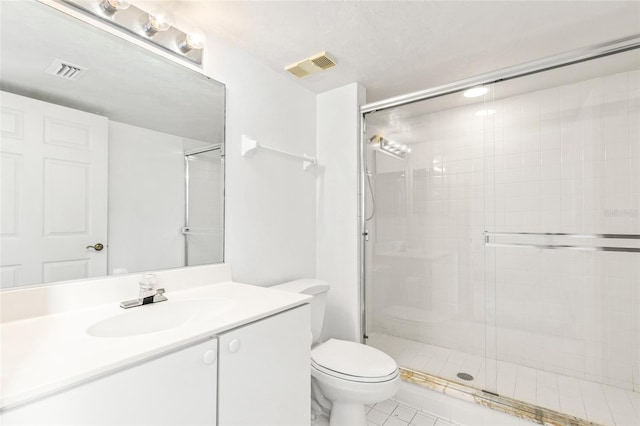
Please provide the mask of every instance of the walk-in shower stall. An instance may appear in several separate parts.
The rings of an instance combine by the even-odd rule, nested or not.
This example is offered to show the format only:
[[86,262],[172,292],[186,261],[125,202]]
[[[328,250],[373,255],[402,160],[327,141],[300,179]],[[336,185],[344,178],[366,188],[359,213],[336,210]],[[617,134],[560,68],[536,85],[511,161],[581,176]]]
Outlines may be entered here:
[[363,107],[363,131],[361,146],[362,277],[365,309],[363,321],[366,342],[392,355],[406,371],[413,371],[550,410],[601,424],[625,424],[640,415],[640,145],[640,40],[636,36]]

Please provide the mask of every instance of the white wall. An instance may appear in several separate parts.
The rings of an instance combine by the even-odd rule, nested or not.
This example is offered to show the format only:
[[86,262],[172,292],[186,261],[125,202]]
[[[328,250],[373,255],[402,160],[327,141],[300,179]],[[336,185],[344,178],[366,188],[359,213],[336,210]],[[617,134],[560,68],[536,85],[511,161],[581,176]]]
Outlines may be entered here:
[[113,274],[115,268],[124,268],[130,273],[184,266],[184,238],[180,231],[184,223],[184,163],[183,138],[118,122],[109,121],[109,216],[108,273]]
[[267,285],[302,277],[315,276],[315,174],[313,168],[303,172],[301,161],[264,151],[258,151],[251,159],[240,156],[241,135],[246,134],[263,144],[300,154],[315,155],[316,95],[296,85],[292,77],[279,75],[247,54],[211,37],[208,40],[204,69],[208,75],[224,83],[227,89],[226,152],[225,261],[233,264],[233,279],[238,282]]
[[355,83],[318,95],[317,100],[317,232],[316,277],[328,281],[331,286],[328,298],[323,338],[332,337],[359,341],[361,336],[360,321],[358,258],[358,147],[360,118],[358,106],[364,103],[365,91],[361,85]]
[[[295,78],[278,74],[249,55],[210,35],[207,42],[204,70],[206,74],[225,84],[227,89],[225,205],[225,261],[232,264],[234,281],[263,285],[269,285],[295,278],[316,276],[332,283],[326,326],[329,335],[355,340],[360,340],[360,326],[357,248],[358,241],[357,214],[357,144],[359,133],[358,106],[364,102],[364,89],[355,83],[318,96],[297,85]],[[303,171],[301,161],[259,150],[250,159],[240,156],[241,137],[244,133],[260,143],[298,154],[318,156],[319,167]]]
[[[329,336],[353,340],[361,340],[358,272],[357,163],[357,146],[359,134],[359,117],[358,106],[364,103],[365,89],[355,83],[317,96],[297,86],[294,81],[273,72],[249,56],[218,41],[208,44],[209,56],[205,62],[205,71],[227,85],[226,178],[226,261],[232,263],[234,281],[267,285],[295,278],[314,276],[331,284],[325,323],[325,338]],[[300,154],[316,155],[319,165],[304,172],[300,161],[259,150],[250,159],[240,156],[240,141],[243,133],[261,143]]]

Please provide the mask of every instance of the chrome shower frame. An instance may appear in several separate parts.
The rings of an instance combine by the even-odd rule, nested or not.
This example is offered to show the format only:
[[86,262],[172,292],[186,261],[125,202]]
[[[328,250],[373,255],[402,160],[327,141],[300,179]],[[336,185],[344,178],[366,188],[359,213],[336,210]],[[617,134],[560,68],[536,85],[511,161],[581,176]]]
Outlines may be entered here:
[[476,86],[491,84],[539,73],[640,48],[640,34],[633,34],[625,37],[529,62],[473,77],[438,86],[428,89],[390,98],[382,101],[365,104],[360,107],[360,128],[358,178],[358,212],[360,241],[358,253],[359,265],[359,270],[361,325],[361,341],[366,341],[367,337],[366,286],[366,243],[369,238],[366,220],[366,194],[365,190],[366,180],[366,115],[373,112],[380,111],[451,94],[461,92]]
[[[185,205],[184,203],[185,225],[182,232],[184,239],[184,262],[185,266],[189,266],[188,263],[189,254],[188,245],[188,234],[191,233],[189,221],[190,183],[190,172],[189,157],[214,151],[220,151],[221,161],[224,161],[224,145],[221,143],[217,143],[194,149],[188,150],[184,152],[184,175],[185,179],[184,183]],[[224,222],[225,218],[223,213],[223,230],[224,228]],[[225,178],[226,170],[223,174],[223,181]],[[224,243],[223,245],[223,260],[224,258]]]

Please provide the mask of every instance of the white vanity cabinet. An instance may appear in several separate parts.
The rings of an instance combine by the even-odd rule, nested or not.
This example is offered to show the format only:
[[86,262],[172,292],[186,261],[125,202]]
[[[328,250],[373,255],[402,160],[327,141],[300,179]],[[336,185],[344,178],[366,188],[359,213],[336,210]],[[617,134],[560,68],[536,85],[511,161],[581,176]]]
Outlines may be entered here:
[[219,335],[219,367],[218,426],[290,426],[310,425],[310,306],[307,304],[241,327]]
[[217,339],[209,338],[204,341],[169,353],[60,392],[28,404],[0,413],[0,424],[5,425],[191,425],[216,425],[217,375]]
[[293,426],[308,425],[310,420],[310,305],[305,304],[264,317],[210,337],[139,362],[41,398],[0,412],[0,422],[3,426],[16,425],[123,425]]

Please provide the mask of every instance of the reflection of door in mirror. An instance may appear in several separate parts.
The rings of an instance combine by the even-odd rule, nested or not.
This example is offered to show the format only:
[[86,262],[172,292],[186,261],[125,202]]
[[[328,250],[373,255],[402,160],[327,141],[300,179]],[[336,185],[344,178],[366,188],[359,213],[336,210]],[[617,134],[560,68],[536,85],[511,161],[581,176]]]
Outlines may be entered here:
[[107,263],[106,251],[89,247],[99,243],[107,247],[107,118],[0,91],[2,110],[1,130],[2,180],[2,200],[1,205],[2,225],[0,266],[2,287],[9,287],[99,276],[106,275]]
[[224,171],[221,144],[217,144],[185,151],[186,203],[185,244],[186,264],[191,266],[223,261],[223,206],[222,202],[224,189]]

